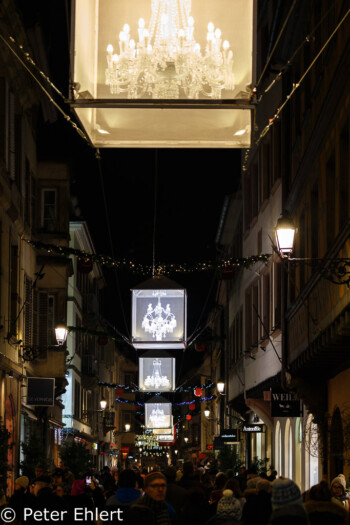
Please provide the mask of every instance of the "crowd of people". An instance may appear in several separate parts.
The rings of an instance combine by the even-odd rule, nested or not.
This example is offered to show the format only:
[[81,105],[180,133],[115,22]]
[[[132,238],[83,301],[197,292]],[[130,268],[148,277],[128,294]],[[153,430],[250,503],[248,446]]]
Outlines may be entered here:
[[8,502],[3,502],[3,508],[13,509],[15,513],[14,525],[34,524],[39,522],[76,523],[112,524],[121,523],[125,525],[306,525],[350,525],[349,512],[350,494],[347,490],[345,476],[341,473],[329,483],[322,481],[303,494],[293,480],[278,476],[275,470],[269,476],[263,474],[259,475],[252,469],[242,469],[236,477],[233,471],[219,472],[201,467],[195,469],[191,462],[185,462],[180,469],[170,466],[161,471],[158,466],[152,471],[132,469],[119,470],[105,466],[100,473],[94,470],[75,476],[62,461],[53,472],[49,473],[39,464],[32,480],[24,475],[16,479],[14,493]]

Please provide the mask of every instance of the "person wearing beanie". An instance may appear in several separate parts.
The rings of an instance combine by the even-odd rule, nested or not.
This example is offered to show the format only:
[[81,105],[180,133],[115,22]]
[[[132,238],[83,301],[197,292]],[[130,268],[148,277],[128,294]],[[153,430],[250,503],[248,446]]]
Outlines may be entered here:
[[269,522],[270,525],[309,525],[309,520],[303,504],[302,496],[299,487],[290,479],[281,477],[272,482],[272,497],[271,495],[272,513]]
[[269,481],[260,477],[258,477],[248,481],[248,485],[253,481],[255,485],[255,493],[253,492],[247,496],[247,500],[243,508],[242,519],[242,524],[247,525],[267,525],[272,511],[271,498],[272,487]]
[[[167,480],[164,474],[158,471],[154,471],[145,476],[145,487],[144,485],[145,494],[138,500],[136,502],[127,513],[128,520],[132,523],[132,520],[138,520],[143,515],[147,516],[147,521],[149,514],[144,514],[147,510],[152,512],[154,525],[171,525],[172,519],[175,515],[175,509],[169,504],[166,501]],[[139,521],[135,521],[136,524]]]
[[15,490],[24,489],[25,493],[27,491],[29,484],[29,478],[26,476],[21,476],[15,480]]
[[350,509],[349,505],[350,493],[346,489],[346,480],[344,474],[340,474],[334,478],[331,483],[330,489],[331,489],[332,500],[333,502],[343,506],[349,511]]
[[242,510],[241,505],[238,499],[233,496],[233,491],[229,489],[224,489],[221,497],[217,504],[216,514],[210,519],[206,523],[206,525],[239,525],[242,514]]
[[10,497],[9,502],[9,507],[15,511],[17,518],[23,522],[24,516],[24,509],[30,507],[33,502],[33,497],[30,493],[28,489],[29,483],[29,478],[26,476],[21,476],[15,480],[14,490],[14,494]]
[[331,492],[327,482],[322,480],[320,483],[311,487],[311,488],[307,493],[307,498],[304,504],[311,525],[346,525],[348,522],[348,513],[344,506],[331,501]]

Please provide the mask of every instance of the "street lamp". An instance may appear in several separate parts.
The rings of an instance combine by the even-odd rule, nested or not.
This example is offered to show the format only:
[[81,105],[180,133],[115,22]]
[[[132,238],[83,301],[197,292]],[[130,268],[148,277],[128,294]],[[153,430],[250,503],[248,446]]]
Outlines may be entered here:
[[129,432],[130,431],[131,425],[129,423],[125,423],[125,432]]
[[189,438],[186,436],[185,438],[184,436],[184,440],[187,445]]
[[276,235],[276,241],[277,247],[279,252],[282,257],[287,257],[293,252],[294,242],[294,237],[296,229],[294,224],[292,220],[289,216],[283,216],[278,219],[275,233]]
[[67,336],[68,330],[66,326],[60,325],[55,328],[55,333],[56,339],[58,346],[61,346],[65,344]]
[[217,392],[222,395],[223,395],[225,387],[225,383],[222,381],[218,381],[216,386],[217,388]]
[[207,407],[204,411],[204,416],[208,419],[209,419],[210,413],[209,407],[208,409]]
[[100,406],[102,411],[104,411],[105,410],[107,406],[107,402],[105,398],[102,398],[100,401]]

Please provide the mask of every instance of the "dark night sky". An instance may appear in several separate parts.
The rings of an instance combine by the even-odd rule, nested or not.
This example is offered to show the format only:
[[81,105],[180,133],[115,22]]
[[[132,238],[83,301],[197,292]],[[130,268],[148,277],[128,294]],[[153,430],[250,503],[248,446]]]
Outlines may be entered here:
[[[194,150],[166,149],[157,151],[157,161],[156,237],[155,242],[156,260],[166,262],[196,262],[216,258],[215,238],[225,195],[232,193],[237,186],[240,172],[240,150]],[[107,203],[107,212],[111,227],[114,253],[117,258],[128,258],[148,265],[152,264],[156,150],[114,149],[103,149],[101,153],[102,173]],[[106,210],[102,196],[101,179],[93,149],[86,144],[62,117],[58,116],[57,123],[44,125],[39,136],[39,158],[67,160],[72,163],[73,171],[71,194],[77,196],[82,213],[80,217],[87,221],[97,253],[112,254],[107,232]],[[59,0],[18,0],[26,27],[31,29],[39,22],[43,28],[49,67],[49,76],[64,94],[68,93],[68,76],[69,66],[67,13],[71,11],[68,3]],[[130,310],[130,287],[138,284],[147,278],[119,272],[120,297],[116,289],[115,277],[111,271],[105,271],[108,287],[105,316],[125,334],[126,328],[123,320],[122,307],[128,321]],[[209,273],[204,275],[176,275],[170,277],[188,288],[188,334],[197,324],[212,283],[213,275]],[[68,104],[62,108],[69,113]]]

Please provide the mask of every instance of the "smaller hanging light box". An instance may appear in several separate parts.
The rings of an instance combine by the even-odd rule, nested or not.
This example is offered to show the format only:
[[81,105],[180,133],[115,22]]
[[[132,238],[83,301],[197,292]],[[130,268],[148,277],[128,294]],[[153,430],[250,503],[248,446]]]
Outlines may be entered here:
[[164,434],[156,435],[157,441],[161,443],[162,442],[164,442],[169,443],[174,441],[175,437],[175,435],[173,431],[172,433],[168,434]]
[[170,356],[168,353],[161,351],[148,351],[139,358],[139,390],[145,392],[171,392],[175,391],[175,358]]
[[152,430],[153,434],[157,436],[160,435],[164,435],[162,434],[168,435],[172,433],[174,431],[173,416],[171,416],[171,428],[155,428]]
[[164,276],[155,276],[153,277],[132,290],[132,343],[135,349],[182,349],[186,347],[187,294],[185,288]]
[[171,429],[172,425],[172,406],[170,402],[166,399],[160,396],[153,396],[149,401],[145,403],[145,427],[148,429]]

